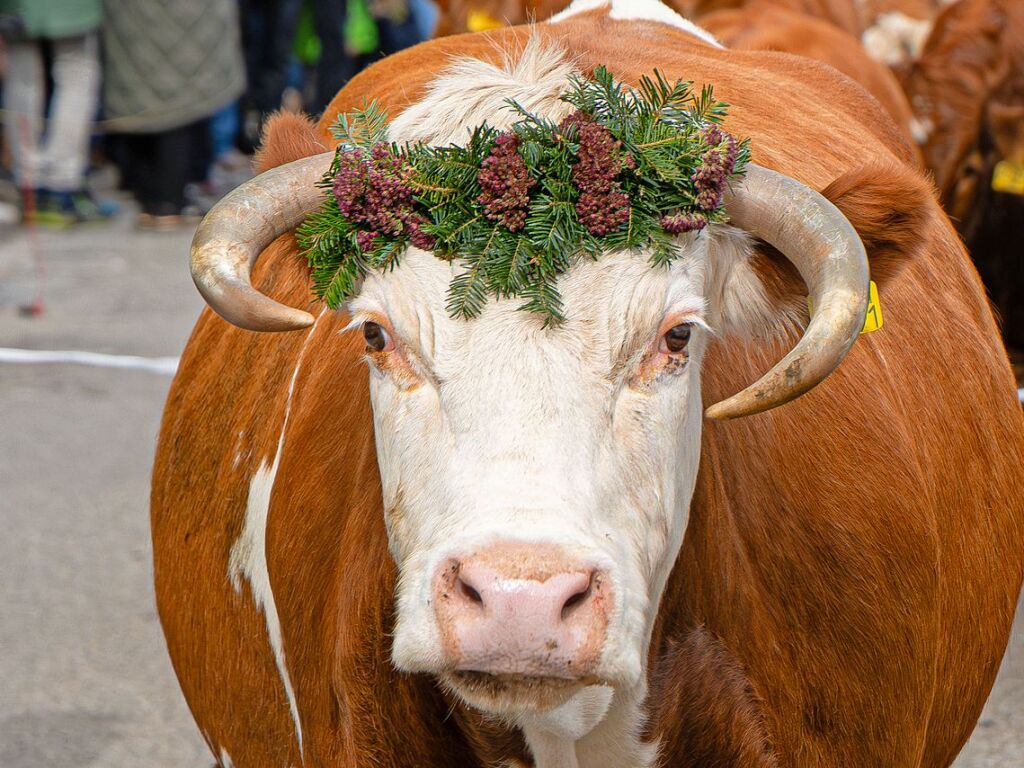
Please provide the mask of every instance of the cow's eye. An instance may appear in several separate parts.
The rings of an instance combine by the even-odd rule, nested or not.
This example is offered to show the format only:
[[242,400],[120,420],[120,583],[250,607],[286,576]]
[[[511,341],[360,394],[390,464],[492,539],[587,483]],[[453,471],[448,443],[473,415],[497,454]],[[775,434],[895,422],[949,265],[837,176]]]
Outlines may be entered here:
[[691,324],[684,323],[674,326],[664,333],[660,344],[662,353],[677,354],[683,352],[687,347],[691,334]]
[[380,352],[388,348],[391,344],[391,340],[386,330],[378,323],[371,321],[365,321],[362,326],[364,336],[368,348],[373,351]]

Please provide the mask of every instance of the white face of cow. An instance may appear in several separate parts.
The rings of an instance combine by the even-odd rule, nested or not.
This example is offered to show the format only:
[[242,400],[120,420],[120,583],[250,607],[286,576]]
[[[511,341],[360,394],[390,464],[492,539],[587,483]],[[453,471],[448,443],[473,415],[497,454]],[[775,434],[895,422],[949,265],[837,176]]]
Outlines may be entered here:
[[471,321],[450,318],[443,305],[454,268],[427,253],[411,250],[396,271],[369,276],[352,309],[355,324],[371,323],[368,337],[385,350],[368,354],[378,454],[390,547],[400,571],[393,657],[402,670],[438,673],[472,704],[495,710],[550,706],[584,682],[602,681],[629,688],[641,684],[647,646],[661,593],[680,546],[698,466],[701,426],[700,367],[709,332],[709,235],[684,240],[687,255],[669,268],[652,268],[644,254],[612,254],[576,265],[559,283],[568,322],[546,330],[537,316],[517,309],[520,300],[489,303],[481,317]]
[[[617,253],[579,262],[558,282],[567,322],[545,330],[539,317],[517,309],[522,300],[491,301],[473,321],[451,319],[445,307],[447,287],[459,268],[411,248],[394,271],[370,274],[352,305],[353,325],[368,331],[372,404],[390,547],[400,572],[393,658],[399,669],[436,674],[469,703],[494,713],[530,712],[558,706],[587,684],[604,683],[642,696],[647,648],[662,591],[681,544],[698,466],[702,412],[699,369],[712,327],[722,327],[724,296],[742,293],[744,306],[764,307],[763,293],[742,267],[747,241],[728,228],[680,239],[685,254],[669,268],[652,268],[645,253]],[[559,99],[573,70],[563,54],[531,43],[518,60],[503,69],[479,62],[462,62],[438,80],[430,94],[391,123],[392,140],[454,141],[485,119],[498,127],[515,118],[503,105],[508,98],[556,119],[569,108]]]

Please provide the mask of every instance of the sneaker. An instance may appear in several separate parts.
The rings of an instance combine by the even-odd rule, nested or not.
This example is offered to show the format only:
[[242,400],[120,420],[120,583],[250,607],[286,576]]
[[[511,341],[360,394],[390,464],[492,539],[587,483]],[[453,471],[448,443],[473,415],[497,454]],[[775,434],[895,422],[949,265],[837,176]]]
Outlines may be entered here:
[[27,196],[24,218],[26,222],[56,229],[63,229],[73,226],[78,220],[74,213],[66,208],[54,193],[41,189],[37,189]]
[[77,222],[83,223],[107,220],[117,213],[118,207],[114,202],[97,200],[86,190],[82,189],[74,192],[49,192],[52,202],[63,211],[73,216]]

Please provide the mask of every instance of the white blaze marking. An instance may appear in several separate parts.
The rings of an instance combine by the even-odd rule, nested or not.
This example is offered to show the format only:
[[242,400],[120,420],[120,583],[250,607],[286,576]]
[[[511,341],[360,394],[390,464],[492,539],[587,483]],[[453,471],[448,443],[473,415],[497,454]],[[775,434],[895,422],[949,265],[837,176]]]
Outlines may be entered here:
[[615,20],[646,20],[664,23],[687,32],[709,44],[719,48],[725,48],[713,35],[677,13],[658,0],[576,0],[567,9],[551,17],[550,21],[557,23],[576,15],[611,5],[609,17]]
[[273,463],[268,466],[265,458],[250,482],[245,521],[242,533],[231,549],[228,566],[228,575],[236,592],[241,592],[241,576],[246,576],[256,607],[264,613],[268,637],[289,704],[291,715],[295,726],[300,755],[304,762],[302,727],[298,711],[296,698],[287,668],[279,617],[270,581],[266,556],[266,529],[271,497],[285,441],[286,430],[289,422],[295,386],[305,355],[318,323],[324,312],[322,311],[311,328],[299,353],[289,386],[281,430]]
[[221,768],[234,768],[231,758],[226,749],[222,748],[220,751],[220,760],[219,760]]
[[31,364],[74,364],[109,368],[142,370],[172,376],[177,370],[179,357],[161,357],[151,358],[127,355],[116,355],[86,351],[68,350],[37,350],[10,348],[0,348],[0,363]]

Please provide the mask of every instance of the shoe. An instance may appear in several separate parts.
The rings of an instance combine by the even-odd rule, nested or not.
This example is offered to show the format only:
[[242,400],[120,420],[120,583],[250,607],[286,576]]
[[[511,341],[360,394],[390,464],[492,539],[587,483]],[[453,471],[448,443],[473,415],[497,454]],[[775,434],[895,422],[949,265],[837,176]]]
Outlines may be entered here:
[[73,211],[66,209],[61,200],[48,190],[37,189],[27,196],[24,219],[26,223],[35,224],[55,229],[66,229],[76,224],[78,220]]
[[109,219],[116,214],[119,209],[115,202],[96,200],[87,190],[83,189],[72,192],[50,192],[51,199],[61,210],[74,216],[77,222],[82,223],[101,221]]
[[27,208],[26,221],[55,228],[64,228],[80,223],[104,221],[116,214],[119,208],[116,204],[110,201],[97,201],[85,189],[71,192],[36,189],[34,193],[34,210]]

